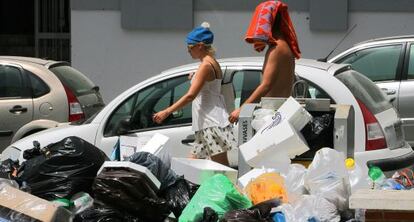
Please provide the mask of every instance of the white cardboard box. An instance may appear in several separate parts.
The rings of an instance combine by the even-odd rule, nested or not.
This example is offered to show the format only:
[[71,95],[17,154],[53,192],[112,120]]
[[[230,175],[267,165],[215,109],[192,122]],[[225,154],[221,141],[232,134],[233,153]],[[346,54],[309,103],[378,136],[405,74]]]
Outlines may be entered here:
[[303,107],[292,97],[289,97],[280,107],[277,111],[281,114],[282,120],[288,120],[289,123],[298,131],[302,130],[303,128],[312,118],[311,114]]
[[286,156],[291,159],[309,150],[305,140],[301,137],[303,136],[293,128],[287,120],[276,120],[265,126],[254,135],[250,140],[239,147],[241,153],[247,163],[253,167],[274,167],[270,164],[275,161],[279,161],[284,160]]
[[0,221],[42,221],[47,222],[68,221],[72,221],[73,216],[70,211],[58,206],[57,204],[40,198],[15,188],[8,185],[2,185],[0,188]]
[[171,167],[178,175],[184,175],[184,178],[196,184],[201,184],[207,179],[217,174],[223,174],[229,178],[234,184],[236,184],[238,171],[234,169],[218,163],[210,160],[202,159],[178,158],[172,158]]
[[137,152],[147,152],[153,154],[158,157],[169,167],[171,162],[170,150],[171,146],[169,143],[170,141],[168,137],[159,133],[156,133],[152,136],[145,135],[129,136],[120,136],[120,152],[121,160],[123,160]]
[[277,172],[277,170],[269,168],[254,168],[242,176],[238,178],[238,183],[239,187],[244,189],[249,183],[261,175],[265,173],[276,172]]
[[161,185],[160,181],[154,176],[150,170],[143,166],[136,164],[132,162],[124,161],[105,161],[104,163],[99,170],[97,174],[98,175],[103,171],[112,169],[117,168],[127,168],[135,171],[141,173],[145,174],[146,177],[151,181],[154,186],[155,190],[159,190],[159,189]]

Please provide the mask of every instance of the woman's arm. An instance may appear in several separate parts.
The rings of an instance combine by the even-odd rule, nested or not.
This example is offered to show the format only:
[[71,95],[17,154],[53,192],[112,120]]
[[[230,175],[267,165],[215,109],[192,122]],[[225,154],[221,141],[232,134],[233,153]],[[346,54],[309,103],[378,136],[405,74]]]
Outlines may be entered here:
[[153,121],[159,124],[163,121],[173,112],[180,109],[186,105],[194,100],[200,91],[204,84],[209,78],[208,77],[212,74],[209,74],[213,71],[211,66],[206,64],[201,64],[197,72],[189,89],[185,95],[172,105],[169,107],[153,115]]

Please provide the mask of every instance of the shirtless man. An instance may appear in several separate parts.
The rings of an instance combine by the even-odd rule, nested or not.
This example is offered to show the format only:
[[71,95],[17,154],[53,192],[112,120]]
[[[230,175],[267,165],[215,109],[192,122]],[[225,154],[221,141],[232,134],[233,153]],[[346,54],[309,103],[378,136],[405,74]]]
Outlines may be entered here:
[[[266,53],[263,68],[263,77],[261,83],[252,94],[243,104],[258,102],[263,97],[288,97],[291,95],[294,79],[295,57],[286,40],[282,33],[278,31],[277,25],[280,25],[280,18],[274,25],[272,29],[272,33],[276,40],[276,44],[268,45],[268,49]],[[240,107],[231,113],[228,120],[232,123],[237,122],[240,112]]]

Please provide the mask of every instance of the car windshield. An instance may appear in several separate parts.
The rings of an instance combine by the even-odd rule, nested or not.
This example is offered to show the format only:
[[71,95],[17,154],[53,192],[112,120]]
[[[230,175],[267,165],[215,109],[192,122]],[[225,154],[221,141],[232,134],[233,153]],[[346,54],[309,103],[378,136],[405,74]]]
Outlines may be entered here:
[[60,80],[63,84],[71,89],[75,94],[77,96],[89,93],[94,91],[94,87],[95,87],[94,83],[90,80],[83,74],[70,66],[66,65],[62,65],[60,66],[56,66],[49,69],[60,79]]
[[335,76],[349,88],[353,95],[367,106],[369,110],[375,114],[377,114],[388,109],[392,108],[392,104],[389,101],[386,96],[373,82],[363,75],[354,70],[348,70]]

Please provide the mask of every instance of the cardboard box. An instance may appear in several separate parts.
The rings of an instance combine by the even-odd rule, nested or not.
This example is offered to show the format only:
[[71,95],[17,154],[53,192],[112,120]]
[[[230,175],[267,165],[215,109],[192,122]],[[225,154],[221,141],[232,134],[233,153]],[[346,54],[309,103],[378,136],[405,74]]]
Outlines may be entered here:
[[266,125],[254,135],[252,139],[240,146],[239,149],[245,161],[252,167],[273,167],[272,162],[276,163],[286,159],[287,157],[291,159],[309,150],[305,140],[301,137],[304,137],[292,127],[289,122],[285,120],[283,121],[280,119],[274,119],[270,124]]
[[171,145],[169,145],[169,141],[170,141],[168,137],[159,133],[156,133],[152,136],[145,135],[125,136],[120,136],[120,160],[124,160],[137,152],[147,152],[153,154],[158,157],[169,167],[171,162],[171,158],[170,151]]
[[172,158],[171,167],[178,175],[184,175],[184,178],[196,184],[201,184],[207,179],[217,174],[223,174],[229,178],[229,180],[236,184],[238,171],[234,169],[218,163],[210,160],[202,159],[178,158]]
[[0,221],[35,221],[35,220],[47,222],[68,221],[72,221],[72,214],[67,210],[53,203],[17,189],[8,185],[0,185]]
[[303,128],[312,118],[311,114],[303,107],[292,97],[289,97],[277,110],[281,115],[282,120],[286,120],[298,131],[302,130]]
[[244,189],[249,183],[261,175],[265,173],[273,172],[277,172],[277,170],[269,168],[254,168],[242,176],[238,178],[238,185],[239,187]]
[[101,172],[113,169],[125,168],[131,170],[132,170],[140,174],[144,174],[146,178],[153,186],[153,190],[154,190],[158,191],[161,185],[160,181],[154,176],[150,170],[143,166],[136,164],[132,162],[122,161],[105,161],[104,163],[99,170],[97,174],[98,176]]

